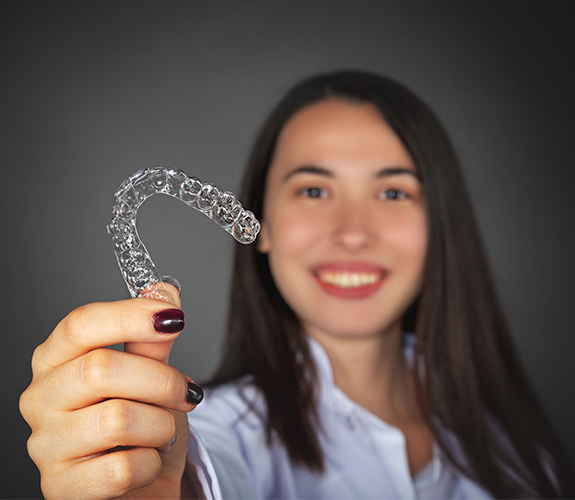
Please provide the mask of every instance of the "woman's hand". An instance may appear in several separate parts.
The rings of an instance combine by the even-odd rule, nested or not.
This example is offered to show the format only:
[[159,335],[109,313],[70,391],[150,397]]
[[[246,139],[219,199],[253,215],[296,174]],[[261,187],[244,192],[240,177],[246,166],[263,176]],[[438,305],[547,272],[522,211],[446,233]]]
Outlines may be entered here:
[[[167,364],[173,341],[180,333],[162,333],[156,330],[181,330],[184,322],[177,319],[180,303],[176,289],[167,285],[176,307],[164,302],[141,298],[109,303],[94,303],[76,309],[60,322],[47,340],[36,349],[32,361],[33,381],[22,395],[20,405],[22,414],[32,429],[28,445],[30,455],[40,470],[42,490],[46,498],[110,498],[132,493],[128,496],[142,498],[179,498],[188,440],[187,412],[194,408],[193,390],[188,397],[189,378]],[[117,343],[125,343],[125,353],[103,348]],[[167,309],[173,310],[167,316],[176,316],[175,321],[161,320],[167,314],[156,314]]]

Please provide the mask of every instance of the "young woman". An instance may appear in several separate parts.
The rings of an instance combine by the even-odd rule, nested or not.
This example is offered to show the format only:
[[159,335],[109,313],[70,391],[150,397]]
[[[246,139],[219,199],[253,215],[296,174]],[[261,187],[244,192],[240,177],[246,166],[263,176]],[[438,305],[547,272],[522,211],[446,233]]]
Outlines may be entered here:
[[[37,350],[33,359],[34,380],[22,399],[22,412],[33,429],[29,450],[41,471],[45,496],[105,498],[131,492],[132,497],[157,498],[197,492],[233,498],[567,498],[575,495],[572,469],[523,372],[498,303],[465,187],[449,140],[435,117],[419,99],[396,82],[365,72],[341,72],[313,77],[294,87],[269,116],[255,144],[240,198],[263,223],[257,245],[236,248],[228,331],[223,358],[202,404],[189,414],[191,436],[186,462],[187,431],[184,413],[201,400],[201,388],[166,364],[172,342],[183,325],[183,313],[150,299],[84,306],[67,317]],[[126,341],[125,354],[101,348]]]

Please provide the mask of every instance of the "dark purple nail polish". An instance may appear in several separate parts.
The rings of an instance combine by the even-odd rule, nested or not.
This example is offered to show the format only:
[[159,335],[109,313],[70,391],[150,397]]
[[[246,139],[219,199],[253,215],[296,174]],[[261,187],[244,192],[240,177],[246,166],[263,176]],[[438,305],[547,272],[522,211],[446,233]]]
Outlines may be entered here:
[[203,389],[198,385],[192,382],[188,382],[187,394],[186,397],[188,402],[195,405],[199,404],[202,400],[204,396]]
[[159,333],[166,333],[166,334],[179,332],[185,327],[185,317],[183,312],[179,309],[167,309],[165,310],[159,311],[154,314],[152,320],[154,329]]

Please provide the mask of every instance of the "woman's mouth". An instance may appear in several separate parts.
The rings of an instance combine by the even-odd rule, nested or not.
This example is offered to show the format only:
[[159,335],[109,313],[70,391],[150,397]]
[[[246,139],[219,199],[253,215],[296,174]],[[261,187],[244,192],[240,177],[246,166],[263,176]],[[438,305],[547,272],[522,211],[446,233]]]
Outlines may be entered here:
[[354,299],[364,298],[374,293],[379,289],[388,273],[385,269],[363,263],[336,263],[332,264],[325,264],[314,269],[312,273],[316,280],[324,291],[341,298]]

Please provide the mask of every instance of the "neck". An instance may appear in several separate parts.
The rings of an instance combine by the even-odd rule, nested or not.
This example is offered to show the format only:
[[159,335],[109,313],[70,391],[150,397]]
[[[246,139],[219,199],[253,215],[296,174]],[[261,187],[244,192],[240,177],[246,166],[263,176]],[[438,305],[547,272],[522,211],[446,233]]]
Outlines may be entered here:
[[341,336],[329,335],[311,328],[305,330],[323,346],[331,362],[335,384],[350,398],[380,418],[392,424],[402,421],[415,419],[419,417],[415,395],[414,380],[403,356],[401,322],[398,322],[384,332],[377,335],[365,336]]

